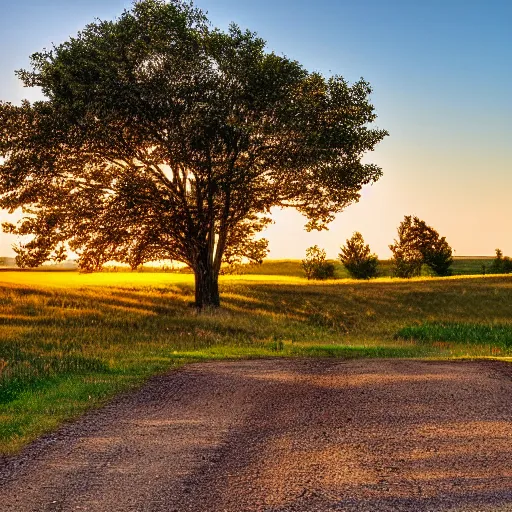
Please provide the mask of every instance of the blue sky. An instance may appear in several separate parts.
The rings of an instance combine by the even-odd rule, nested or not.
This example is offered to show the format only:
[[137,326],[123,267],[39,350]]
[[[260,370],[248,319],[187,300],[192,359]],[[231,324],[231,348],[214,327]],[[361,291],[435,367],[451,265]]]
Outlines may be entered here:
[[[377,184],[364,190],[360,202],[348,208],[333,224],[329,232],[304,233],[302,218],[292,212],[275,212],[276,223],[268,229],[272,257],[301,258],[309,245],[317,244],[325,248],[329,256],[335,257],[341,244],[356,230],[361,231],[373,250],[383,257],[389,256],[387,245],[393,241],[397,226],[405,214],[416,214],[444,234],[458,255],[491,255],[497,246],[512,255],[511,218],[512,162],[512,101],[510,97],[512,74],[512,2],[501,0],[432,0],[428,1],[408,0],[318,0],[314,1],[296,0],[196,0],[196,6],[208,11],[212,25],[226,28],[231,21],[256,32],[267,41],[269,49],[297,60],[310,70],[342,75],[352,82],[363,76],[374,88],[372,99],[379,116],[377,126],[388,129],[390,136],[366,159],[383,166],[384,176]],[[15,2],[0,0],[0,99],[17,103],[23,98],[35,99],[38,92],[22,90],[12,71],[28,65],[28,55],[66,39],[96,17],[112,19],[132,2],[121,0],[19,0]],[[0,254],[7,254],[11,240],[3,234],[0,238]]]

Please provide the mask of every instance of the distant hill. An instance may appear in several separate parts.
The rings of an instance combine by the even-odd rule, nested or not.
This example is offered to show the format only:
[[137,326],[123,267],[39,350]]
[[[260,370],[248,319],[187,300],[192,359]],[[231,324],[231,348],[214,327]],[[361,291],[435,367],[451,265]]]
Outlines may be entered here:
[[[300,260],[270,260],[264,260],[263,265],[244,265],[239,269],[241,274],[268,275],[277,275],[303,277],[304,273]],[[487,273],[494,257],[486,256],[455,256],[452,269],[454,275],[475,275]],[[76,261],[68,260],[59,264],[46,264],[36,269],[41,271],[62,270],[74,270],[78,269]],[[191,272],[190,269],[177,266],[156,266],[149,265],[140,270],[146,272]],[[14,257],[0,257],[0,270],[8,270],[17,268]],[[379,260],[381,276],[392,276],[392,262],[388,260]],[[348,278],[349,274],[340,262],[336,260],[330,260],[335,266],[335,273],[337,278]],[[106,266],[104,272],[130,272],[129,268],[125,266]]]
[[[282,275],[298,277],[304,277],[304,272],[301,264],[301,260],[266,260],[260,265],[249,265],[240,269],[240,273],[258,275]],[[487,273],[493,260],[493,257],[477,256],[456,256],[451,268],[454,275],[477,275]],[[382,276],[392,276],[393,272],[393,266],[391,260],[379,260],[379,269]],[[329,260],[335,265],[335,276],[338,278],[346,278],[350,277],[343,265],[337,260]],[[428,270],[425,269],[428,274]]]
[[[71,260],[66,261],[58,264],[45,264],[37,268],[47,270],[51,269],[62,270],[70,270],[77,269],[77,265],[75,261]],[[15,261],[14,257],[0,257],[0,269],[14,269],[18,268]]]
[[9,267],[7,268],[16,267],[15,259],[12,257],[0,257],[0,268]]

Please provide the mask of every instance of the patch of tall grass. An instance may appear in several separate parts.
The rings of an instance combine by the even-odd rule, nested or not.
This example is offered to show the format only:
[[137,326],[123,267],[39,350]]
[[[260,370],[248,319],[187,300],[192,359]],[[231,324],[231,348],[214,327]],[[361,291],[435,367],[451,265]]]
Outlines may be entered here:
[[396,337],[400,339],[411,340],[423,342],[432,342],[439,341],[459,343],[466,343],[485,344],[508,349],[512,347],[512,325],[492,325],[468,323],[445,323],[427,322],[420,325],[405,327],[399,330]]

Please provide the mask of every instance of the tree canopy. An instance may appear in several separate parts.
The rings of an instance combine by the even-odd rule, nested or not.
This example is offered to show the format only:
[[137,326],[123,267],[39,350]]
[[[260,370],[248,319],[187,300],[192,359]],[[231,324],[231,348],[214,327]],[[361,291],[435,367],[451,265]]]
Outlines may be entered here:
[[294,207],[307,217],[307,229],[322,229],[349,204],[358,200],[361,187],[380,178],[381,168],[360,161],[388,132],[371,126],[377,117],[369,100],[371,86],[363,79],[351,85],[339,75],[328,78],[308,71],[294,60],[266,51],[265,42],[254,33],[231,25],[227,33],[211,27],[204,13],[183,0],[141,0],[112,21],[95,21],[65,42],[31,56],[31,69],[17,72],[26,87],[40,86],[46,100],[18,105],[0,102],[0,154],[5,158],[0,167],[0,207],[10,210],[23,209],[23,219],[17,224],[4,224],[5,231],[32,237],[16,248],[20,266],[35,266],[49,259],[64,260],[69,249],[78,254],[80,269],[92,271],[113,260],[136,267],[148,261],[171,259],[189,264],[196,276],[196,306],[219,305],[218,279],[221,263],[243,258],[258,261],[266,255],[267,241],[256,237],[270,221],[269,214],[272,207]]

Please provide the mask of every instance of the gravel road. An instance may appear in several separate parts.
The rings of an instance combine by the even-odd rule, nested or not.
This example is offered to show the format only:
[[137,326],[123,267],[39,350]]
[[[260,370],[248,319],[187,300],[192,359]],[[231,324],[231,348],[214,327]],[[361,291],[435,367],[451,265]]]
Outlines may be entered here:
[[512,511],[512,366],[494,362],[426,362],[395,360],[263,360],[196,364],[151,380],[143,389],[126,395],[35,443],[16,458],[0,459],[0,511],[51,511],[133,512],[352,511],[384,512],[389,511]]

